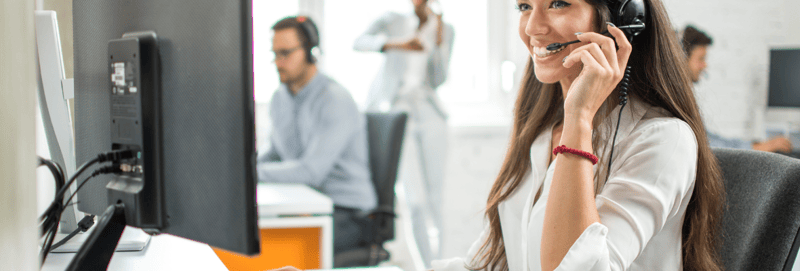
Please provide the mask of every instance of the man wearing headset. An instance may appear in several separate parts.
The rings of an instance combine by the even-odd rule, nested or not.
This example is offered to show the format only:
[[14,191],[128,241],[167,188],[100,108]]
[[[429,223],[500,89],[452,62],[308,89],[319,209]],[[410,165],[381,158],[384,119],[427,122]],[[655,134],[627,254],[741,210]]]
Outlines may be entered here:
[[319,35],[316,27],[309,17],[300,16],[283,18],[272,27],[274,32],[272,49],[275,56],[274,61],[282,84],[272,97],[270,108],[272,131],[268,151],[259,155],[257,168],[259,182],[280,183],[298,183],[305,184],[329,196],[334,204],[334,254],[356,248],[366,235],[364,231],[368,229],[363,213],[374,209],[377,205],[377,197],[371,179],[368,160],[367,139],[364,116],[358,111],[357,106],[350,94],[339,84],[318,70],[315,57],[311,53],[319,44]]
[[[705,59],[708,47],[713,43],[712,39],[705,33],[699,30],[692,25],[688,25],[681,33],[681,38],[684,50],[688,57],[689,66],[692,73],[692,79],[694,83],[699,82],[700,76],[707,66]],[[712,147],[718,147],[742,149],[751,149],[760,151],[789,153],[792,149],[792,145],[788,139],[784,137],[776,137],[766,141],[752,143],[748,141],[734,138],[725,138],[709,131],[707,131],[709,142]]]

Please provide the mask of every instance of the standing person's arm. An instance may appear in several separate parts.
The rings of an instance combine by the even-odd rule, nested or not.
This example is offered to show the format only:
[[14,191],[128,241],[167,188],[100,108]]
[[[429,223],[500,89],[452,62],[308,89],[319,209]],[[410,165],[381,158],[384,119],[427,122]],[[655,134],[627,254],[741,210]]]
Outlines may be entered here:
[[367,30],[356,39],[352,48],[357,51],[363,51],[382,52],[387,44],[388,38],[387,32],[390,22],[391,12],[383,15],[369,26]]
[[435,89],[445,82],[447,77],[454,39],[454,30],[452,26],[441,21],[441,17],[439,17],[440,33],[440,37],[435,47],[428,62],[428,75],[433,88]]
[[387,13],[371,24],[369,28],[360,36],[356,40],[354,43],[353,49],[357,51],[378,52],[384,52],[392,50],[418,51],[422,51],[423,49],[421,42],[416,38],[401,42],[389,42],[389,29],[395,21],[398,15],[393,13]]

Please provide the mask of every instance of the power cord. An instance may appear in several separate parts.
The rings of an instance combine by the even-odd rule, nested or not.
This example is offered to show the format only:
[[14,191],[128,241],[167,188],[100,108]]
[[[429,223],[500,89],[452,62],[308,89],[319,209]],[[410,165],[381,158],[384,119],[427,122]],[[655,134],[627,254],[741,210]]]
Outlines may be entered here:
[[99,175],[113,173],[121,173],[121,171],[119,167],[111,166],[106,166],[101,168],[94,171],[90,176],[85,179],[80,183],[79,184],[76,189],[70,196],[67,200],[66,202],[71,202],[71,201],[80,189],[86,184],[88,180]]
[[[67,190],[81,174],[95,164],[111,161],[120,161],[126,159],[134,158],[134,152],[131,150],[122,150],[103,153],[81,165],[73,176],[70,177],[69,181],[64,182],[64,177],[63,170],[59,170],[58,163],[48,162],[54,164],[50,166],[45,159],[40,159],[40,164],[48,165],[56,178],[58,179],[60,175],[60,181],[56,180],[57,191],[51,204],[44,213],[40,216],[41,230],[41,235],[45,237],[40,254],[41,265],[45,261],[48,253],[53,249],[52,246],[58,227],[59,222],[65,208],[65,203],[69,203],[76,194],[79,189],[85,184],[87,180],[97,175],[118,172],[111,166],[107,166],[94,171],[92,175],[82,182],[80,184],[74,193],[72,193],[66,202],[63,199]],[[58,242],[61,244],[65,243],[68,238]]]
[[95,216],[93,215],[88,215],[90,216],[86,216],[79,222],[78,223],[78,228],[77,228],[67,236],[51,247],[50,252],[51,252],[64,244],[76,235],[81,232],[85,232],[94,225],[94,220]]
[[[39,166],[47,166],[54,178],[56,192],[62,189],[65,184],[64,172],[61,166],[54,162],[50,160],[45,159],[41,157],[38,157],[39,162]],[[45,236],[43,245],[40,254],[42,257],[42,263],[46,256],[46,252],[54,240],[55,236],[55,232],[54,228],[57,228],[57,221],[54,225],[52,219],[44,221],[42,227],[42,231]],[[47,210],[44,214],[48,214]]]

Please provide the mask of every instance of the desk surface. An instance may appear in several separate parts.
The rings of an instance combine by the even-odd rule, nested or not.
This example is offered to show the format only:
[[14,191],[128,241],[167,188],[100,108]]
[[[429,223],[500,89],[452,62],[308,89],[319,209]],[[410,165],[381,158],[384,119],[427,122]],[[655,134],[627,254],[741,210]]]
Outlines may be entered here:
[[330,215],[333,211],[333,204],[330,198],[319,192],[305,185],[299,184],[271,184],[259,183],[257,187],[257,195],[258,211],[259,217],[270,217],[300,215]]
[[[144,250],[133,252],[115,252],[110,262],[108,270],[228,270],[211,248],[205,244],[166,234],[151,237],[150,243]],[[333,203],[328,197],[305,185],[293,184],[258,184],[257,191],[258,212],[260,218],[305,215],[330,215],[333,211]],[[76,253],[50,253],[44,265],[41,270],[64,270]],[[395,271],[380,269],[378,271]]]
[[[144,250],[132,252],[115,252],[109,264],[108,270],[148,270],[228,270],[208,245],[166,234],[151,237],[150,243]],[[50,253],[41,269],[43,271],[63,271],[76,253]],[[126,231],[131,228],[126,226]]]
[[343,271],[348,270],[369,271],[403,271],[403,270],[397,267],[374,267],[372,268],[354,268],[334,269],[309,270],[306,271]]

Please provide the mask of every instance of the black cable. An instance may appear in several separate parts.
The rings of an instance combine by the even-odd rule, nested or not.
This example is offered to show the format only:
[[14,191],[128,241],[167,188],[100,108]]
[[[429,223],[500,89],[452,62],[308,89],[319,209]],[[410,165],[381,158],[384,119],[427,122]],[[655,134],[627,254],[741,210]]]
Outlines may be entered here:
[[76,229],[64,238],[57,243],[53,245],[49,251],[51,252],[64,244],[69,240],[82,231],[80,228],[76,228]]
[[621,82],[620,89],[620,104],[621,106],[619,111],[618,120],[612,141],[612,146],[609,157],[608,168],[606,179],[606,183],[610,176],[614,147],[618,131],[620,126],[621,120],[622,112],[627,103],[628,99],[628,89],[630,82],[631,65],[627,65],[624,76]]
[[[43,217],[48,217],[43,222],[41,226],[41,233],[44,237],[44,241],[40,253],[40,258],[42,264],[46,258],[47,253],[50,249],[55,237],[58,225],[57,220],[53,219],[54,212],[61,208],[58,204],[53,208],[48,208],[43,215]],[[38,157],[39,162],[39,166],[47,166],[53,176],[55,183],[55,190],[57,191],[63,188],[65,184],[65,175],[63,169],[59,164],[41,157]],[[60,219],[60,214],[57,218]]]
[[121,172],[118,167],[112,166],[106,166],[101,168],[94,171],[90,176],[85,179],[80,183],[79,184],[76,189],[70,196],[67,200],[66,202],[70,202],[72,199],[82,187],[82,186],[86,184],[88,180],[94,177],[102,174],[115,173]]
[[56,234],[55,230],[49,230],[46,236],[45,237],[45,241],[40,251],[40,266],[42,266],[43,265],[49,251],[50,251],[51,245],[54,239]]
[[50,250],[51,251],[56,249],[64,244],[80,232],[85,232],[94,225],[94,220],[95,216],[93,215],[89,215],[91,216],[86,216],[79,222],[78,223],[78,227],[72,232],[67,236],[51,247]]
[[[64,194],[72,183],[85,171],[91,166],[96,163],[101,163],[109,161],[119,161],[125,159],[129,159],[134,157],[134,152],[131,150],[123,150],[121,151],[114,151],[100,154],[96,157],[88,161],[79,167],[75,174],[70,177],[69,181],[63,183],[64,177],[63,170],[60,171],[62,181],[61,186],[56,193],[53,201],[45,212],[39,219],[42,223],[41,230],[41,235],[45,237],[45,241],[40,254],[42,265],[46,259],[47,255],[51,249],[61,217],[65,208]],[[69,203],[83,184],[89,179],[100,174],[115,172],[116,170],[109,166],[96,170],[92,175],[82,182],[76,191],[71,195],[66,203]]]
[[65,180],[64,173],[62,167],[58,164],[50,160],[45,159],[41,157],[38,157],[39,161],[39,166],[47,166],[54,178],[56,186],[56,192],[64,186]]
[[[57,209],[56,208],[57,213],[48,217],[50,221],[55,221],[55,223],[51,223],[51,227],[48,231],[47,235],[50,237],[45,240],[45,243],[42,248],[41,257],[41,263],[43,265],[48,253],[53,249],[51,246],[55,237],[56,232],[58,227],[58,223],[63,212],[66,209],[62,207]],[[119,172],[118,167],[110,166],[106,166],[96,170],[88,177],[81,182],[73,193],[69,197],[66,202],[70,202],[84,184],[86,184],[88,180],[98,175],[116,172]],[[77,233],[73,232],[64,240],[62,240],[64,243]]]
[[[120,161],[118,160],[133,158],[135,154],[130,150],[124,150],[122,151],[114,151],[101,154],[94,158],[81,165],[76,172],[56,194],[55,199],[51,204],[51,208],[57,205],[59,201],[63,199],[63,196],[68,188],[69,188],[76,179],[79,176],[92,165],[96,163],[100,163],[110,161]],[[40,220],[44,220],[44,214],[40,219]]]

